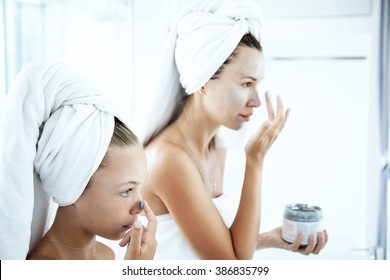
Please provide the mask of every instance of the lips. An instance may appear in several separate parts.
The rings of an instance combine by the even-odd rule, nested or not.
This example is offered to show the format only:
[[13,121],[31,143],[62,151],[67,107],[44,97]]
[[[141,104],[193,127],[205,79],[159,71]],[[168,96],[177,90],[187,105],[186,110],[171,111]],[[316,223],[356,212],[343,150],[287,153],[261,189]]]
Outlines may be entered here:
[[123,225],[122,227],[127,229],[131,229],[134,225],[138,219],[138,215],[133,215],[130,219],[132,220],[128,222],[130,223],[128,223]]
[[239,114],[239,116],[245,120],[245,121],[249,121],[252,114]]
[[134,224],[137,220],[138,219],[134,220],[127,224],[123,225],[123,228],[127,229],[131,229],[134,225]]
[[123,228],[127,229],[131,229],[133,226],[133,224],[127,224],[129,225],[124,225]]

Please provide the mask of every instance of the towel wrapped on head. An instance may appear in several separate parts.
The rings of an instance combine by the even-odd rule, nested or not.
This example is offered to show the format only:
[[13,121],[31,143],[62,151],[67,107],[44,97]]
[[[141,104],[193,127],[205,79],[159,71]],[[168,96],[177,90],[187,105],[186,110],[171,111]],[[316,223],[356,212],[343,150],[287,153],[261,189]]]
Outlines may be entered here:
[[61,63],[54,63],[44,60],[31,63],[20,72],[13,83],[2,107],[0,120],[0,259],[25,259],[29,251],[34,248],[50,224],[53,214],[52,200],[60,206],[66,206],[75,202],[82,193],[89,180],[100,164],[107,150],[113,134],[116,109],[108,100],[104,93],[94,85],[92,81],[71,67]]
[[139,125],[136,132],[145,143],[157,131],[166,125],[173,113],[175,106],[182,98],[183,94],[191,94],[197,91],[206,83],[233,52],[244,35],[249,32],[260,42],[262,22],[262,16],[260,8],[255,0],[201,0],[195,2],[181,12],[172,25],[159,59],[152,75],[151,88],[146,92],[145,105],[137,115],[140,119],[135,122],[135,126]]

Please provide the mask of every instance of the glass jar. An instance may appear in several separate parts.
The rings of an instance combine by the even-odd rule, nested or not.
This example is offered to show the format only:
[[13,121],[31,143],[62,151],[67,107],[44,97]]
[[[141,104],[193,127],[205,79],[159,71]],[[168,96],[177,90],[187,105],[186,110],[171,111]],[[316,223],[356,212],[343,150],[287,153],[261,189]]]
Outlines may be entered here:
[[304,237],[300,245],[302,247],[308,245],[309,241],[310,234],[314,234],[315,243],[317,243],[317,233],[323,231],[323,218],[322,209],[318,206],[306,204],[289,204],[285,207],[283,223],[282,236],[283,240],[289,243],[293,243],[296,239],[299,232],[303,232]]

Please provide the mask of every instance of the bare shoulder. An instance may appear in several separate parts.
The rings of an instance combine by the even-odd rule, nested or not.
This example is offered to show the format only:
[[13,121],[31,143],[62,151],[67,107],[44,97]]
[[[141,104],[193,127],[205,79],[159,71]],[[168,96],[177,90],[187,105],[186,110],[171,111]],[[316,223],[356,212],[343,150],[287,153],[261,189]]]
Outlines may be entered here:
[[[201,176],[198,168],[199,168],[194,159],[186,149],[184,144],[181,142],[176,140],[174,134],[169,134],[173,136],[170,138],[165,136],[152,143],[152,144],[145,149],[148,161],[148,180],[147,188],[153,188],[155,187],[160,188],[161,184],[168,182],[171,186],[174,181],[189,182],[193,182],[193,180],[201,180]],[[220,166],[223,168],[226,156],[226,148],[219,147],[215,149]],[[153,180],[155,183],[160,182],[157,184],[152,184]]]
[[201,179],[199,171],[193,159],[186,150],[182,143],[173,141],[168,141],[164,139],[155,143],[146,149],[146,153],[148,161],[148,177],[147,181],[149,181],[148,187],[157,188],[156,193],[158,193],[166,188],[179,187],[184,187],[188,185],[187,183],[197,178]]
[[63,259],[63,258],[59,252],[54,247],[44,243],[45,242],[40,241],[36,247],[30,252],[26,258],[28,260],[58,260]]
[[146,190],[153,190],[154,193],[160,196],[162,192],[166,193],[167,189],[183,187],[188,186],[188,182],[198,179],[201,180],[200,174],[194,161],[180,143],[171,141],[161,140],[146,148],[146,153],[148,161],[148,179],[144,186]]
[[49,254],[45,253],[31,253],[33,254],[29,254],[26,259],[29,260],[58,260],[58,258],[56,258]]
[[114,260],[115,258],[115,254],[111,248],[104,244],[100,242],[98,242],[96,243],[96,247],[97,255],[98,259],[105,260]]
[[163,168],[168,170],[172,167],[178,166],[182,166],[183,164],[188,165],[192,163],[192,162],[188,154],[183,148],[183,147],[173,142],[161,141],[150,147],[146,148],[146,152],[148,160],[148,163],[151,168]]
[[162,179],[167,176],[169,177],[171,176],[171,172],[175,172],[176,167],[182,170],[187,170],[193,163],[185,149],[185,143],[183,143],[183,138],[174,125],[168,127],[149,144],[145,149],[148,161],[149,171],[150,169],[149,176],[158,176]]
[[146,152],[148,163],[148,177],[141,189],[142,196],[148,203],[156,215],[160,215],[170,212],[168,202],[166,198],[170,196],[174,193],[178,194],[183,191],[184,186],[189,185],[182,182],[178,182],[178,176],[185,179],[189,170],[193,169],[191,161],[185,151],[179,146],[174,143],[167,141],[159,141],[158,143],[154,143],[146,148]]

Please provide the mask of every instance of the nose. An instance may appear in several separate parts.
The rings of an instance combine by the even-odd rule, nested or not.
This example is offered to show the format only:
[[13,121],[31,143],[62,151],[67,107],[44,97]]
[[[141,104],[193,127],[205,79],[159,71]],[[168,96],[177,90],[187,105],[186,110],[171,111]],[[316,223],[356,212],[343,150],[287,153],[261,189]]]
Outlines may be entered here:
[[262,104],[261,103],[258,92],[257,90],[254,90],[250,96],[248,101],[247,104],[248,107],[258,107]]
[[131,203],[130,213],[131,215],[135,215],[141,213],[143,210],[144,202],[140,194],[138,194]]

